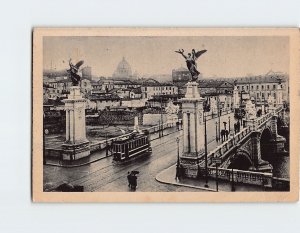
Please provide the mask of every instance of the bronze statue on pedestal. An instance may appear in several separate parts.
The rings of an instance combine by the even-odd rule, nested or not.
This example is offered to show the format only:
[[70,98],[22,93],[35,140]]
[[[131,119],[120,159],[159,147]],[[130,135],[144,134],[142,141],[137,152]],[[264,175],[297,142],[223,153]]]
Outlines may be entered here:
[[190,72],[192,77],[192,81],[197,81],[198,77],[198,76],[200,73],[197,69],[197,65],[196,61],[201,55],[207,51],[208,50],[203,50],[196,52],[195,53],[195,49],[192,49],[192,53],[188,53],[188,55],[186,56],[183,49],[178,49],[180,50],[174,52],[181,54],[184,57],[186,61],[187,67],[188,68]]
[[67,70],[68,73],[70,78],[71,78],[72,84],[74,86],[78,86],[81,78],[78,74],[79,69],[80,67],[84,62],[83,60],[79,61],[76,65],[73,65],[70,58],[69,63],[70,69]]

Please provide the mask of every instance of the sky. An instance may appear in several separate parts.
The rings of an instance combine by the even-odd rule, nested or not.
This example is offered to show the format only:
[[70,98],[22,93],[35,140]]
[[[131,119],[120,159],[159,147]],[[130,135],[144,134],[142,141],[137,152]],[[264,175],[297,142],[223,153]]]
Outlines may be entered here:
[[289,73],[289,37],[267,37],[263,36],[259,37],[255,36],[233,37],[215,36],[211,37],[189,37],[186,36],[182,37],[44,37],[43,46],[43,59],[44,69],[56,68],[57,70],[68,69],[68,61],[70,57],[74,63],[80,60],[84,60],[84,66],[88,66],[92,67],[92,75],[110,77],[124,56],[131,66],[132,72],[136,72],[140,75],[171,74],[173,69],[186,66],[184,58],[173,51],[180,49],[184,49],[185,53],[189,52],[193,49],[198,50],[206,49],[208,51],[200,57],[197,61],[199,71],[206,77],[242,77],[250,74],[255,75],[263,75],[270,71]]

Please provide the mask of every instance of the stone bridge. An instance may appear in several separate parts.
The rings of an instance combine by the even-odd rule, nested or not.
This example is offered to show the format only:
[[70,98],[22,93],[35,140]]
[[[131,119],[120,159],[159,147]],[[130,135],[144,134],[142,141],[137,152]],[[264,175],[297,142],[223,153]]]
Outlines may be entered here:
[[[271,164],[265,160],[269,156],[276,156],[280,153],[285,153],[284,146],[286,139],[278,134],[278,125],[284,125],[285,113],[284,109],[281,105],[280,107],[270,109],[268,113],[256,119],[246,121],[245,127],[238,133],[230,136],[228,140],[213,150],[209,152],[207,156],[208,166],[208,176],[215,177],[216,175],[216,164],[212,162],[212,158],[218,158],[220,162],[218,170],[218,178],[230,181],[233,178],[237,182],[260,185],[271,187],[274,185],[274,181],[272,173],[273,168]],[[203,153],[196,159],[191,159],[191,157],[180,156],[180,162],[184,176],[193,178],[205,176],[205,157]]]

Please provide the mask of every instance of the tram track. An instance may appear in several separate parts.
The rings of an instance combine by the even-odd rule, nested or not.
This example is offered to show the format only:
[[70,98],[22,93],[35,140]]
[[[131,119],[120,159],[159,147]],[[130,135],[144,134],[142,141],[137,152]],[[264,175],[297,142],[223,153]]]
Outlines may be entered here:
[[[116,173],[112,174],[109,178],[112,178],[113,175],[118,175],[117,177],[113,179],[109,179],[102,185],[96,185],[96,183],[98,183],[104,180],[106,179],[102,179],[98,180],[95,182],[84,187],[87,187],[96,186],[95,188],[91,188],[90,191],[93,192],[100,188],[121,178],[124,177],[124,171],[128,170],[128,167],[126,167],[120,170]],[[130,168],[130,169],[135,170],[139,170],[139,168],[140,168],[147,165],[156,160],[161,159],[164,157],[169,156],[169,154],[177,150],[176,148],[172,150],[166,150],[166,149],[162,152],[166,152],[167,151],[169,153],[163,153],[163,155],[158,158],[152,159],[153,160],[143,161],[142,164],[136,165],[135,166]]]
[[[123,172],[128,169],[128,166],[125,167],[117,171],[117,173],[114,170],[116,169],[110,169],[113,168],[117,168],[117,166],[123,166],[121,165],[120,165],[113,164],[109,165],[93,171],[94,172],[89,173],[86,175],[75,180],[71,181],[71,184],[81,185],[89,181],[91,181],[91,177],[95,176],[94,177],[93,180],[98,178],[100,176],[107,176],[103,178],[105,179],[100,179],[99,181],[106,179],[106,177],[108,177],[121,172]],[[174,140],[175,139],[171,138],[167,140],[164,140],[160,143],[152,146],[153,150],[154,149],[164,144],[166,144]],[[152,157],[151,155],[150,158],[147,163],[144,163],[143,162],[145,161],[141,161],[143,164],[142,164],[138,167],[143,166],[153,161],[153,154],[155,154],[156,153],[152,153]],[[163,151],[164,152],[168,149],[166,147]],[[182,135],[179,135],[179,137],[182,137]],[[161,153],[162,152],[161,149],[159,152]],[[113,173],[111,174],[106,174],[108,173]],[[133,163],[129,163],[128,165],[131,164]],[[165,139],[167,138],[163,138],[161,139]],[[133,170],[136,169],[135,167]],[[169,150],[168,150],[169,152],[171,151]],[[135,162],[137,161],[132,161]],[[101,174],[96,174],[99,173]]]
[[[150,156],[150,159],[146,161],[145,160],[141,161],[136,160],[135,163],[138,162],[138,164],[133,164],[131,163],[127,165],[124,165],[123,169],[121,166],[123,165],[119,165],[119,169],[116,167],[114,168],[118,169],[117,171],[115,170],[110,170],[104,173],[103,172],[103,171],[99,174],[94,173],[95,176],[93,177],[89,176],[89,178],[82,182],[80,184],[89,183],[89,184],[84,185],[86,189],[87,188],[89,191],[89,187],[94,186],[96,186],[96,188],[92,188],[92,190],[98,189],[99,187],[104,186],[102,185],[100,186],[96,184],[105,180],[108,180],[103,184],[105,185],[108,183],[113,175],[122,174],[122,175],[117,177],[117,179],[121,177],[123,177],[124,172],[130,168],[130,170],[135,170],[152,162],[155,160],[160,158],[164,156],[160,156],[159,158],[153,157],[155,156]],[[154,148],[159,146],[165,143],[172,141],[172,139],[168,140],[155,146]],[[167,149],[166,147],[163,151],[161,149],[160,151],[161,153],[165,153]],[[129,167],[128,165],[133,165],[133,167]],[[99,176],[104,177],[100,179],[99,180]],[[171,151],[169,150],[168,150],[169,152]],[[155,150],[154,153],[155,155]]]

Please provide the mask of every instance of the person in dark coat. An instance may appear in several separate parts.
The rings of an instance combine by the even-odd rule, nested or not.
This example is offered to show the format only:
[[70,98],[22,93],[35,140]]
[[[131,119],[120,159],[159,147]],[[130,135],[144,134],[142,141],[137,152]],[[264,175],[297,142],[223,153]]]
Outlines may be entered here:
[[128,187],[131,188],[132,188],[132,176],[131,172],[128,171],[127,179],[128,181]]
[[137,184],[137,177],[134,173],[132,176],[131,174],[131,188],[134,192],[136,190]]
[[228,130],[225,130],[226,140],[228,140],[229,132]]

